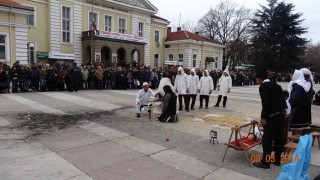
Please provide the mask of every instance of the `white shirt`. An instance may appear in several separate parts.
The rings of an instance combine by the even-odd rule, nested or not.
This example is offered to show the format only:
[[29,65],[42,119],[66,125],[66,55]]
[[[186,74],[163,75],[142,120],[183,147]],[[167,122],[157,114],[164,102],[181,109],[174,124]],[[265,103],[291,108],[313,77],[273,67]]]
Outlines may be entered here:
[[155,96],[155,93],[149,88],[147,92],[146,93],[144,89],[141,89],[138,93],[136,98],[136,102],[139,102],[140,100],[140,104],[143,105],[147,105],[149,102],[150,96]]
[[187,75],[183,73],[184,74],[180,74],[176,75],[176,77],[174,87],[178,90],[178,94],[184,95],[189,94],[185,91],[189,88],[189,84],[188,75]]
[[190,75],[188,76],[190,88],[189,89],[189,94],[194,95],[198,94],[197,93],[197,91],[199,84],[199,79],[198,75]]
[[200,90],[200,95],[210,95],[210,91],[214,90],[213,89],[213,81],[211,77],[207,75],[208,76],[203,76],[201,77],[198,89]]

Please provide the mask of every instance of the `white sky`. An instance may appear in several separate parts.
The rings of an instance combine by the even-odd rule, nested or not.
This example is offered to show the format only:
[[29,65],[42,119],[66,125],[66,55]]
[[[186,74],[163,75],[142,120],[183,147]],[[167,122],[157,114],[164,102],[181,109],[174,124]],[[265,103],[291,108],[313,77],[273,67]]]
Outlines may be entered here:
[[[213,8],[222,0],[148,0],[159,9],[158,16],[162,17],[168,20],[173,24],[178,25],[179,21],[179,15],[181,11],[181,24],[190,20],[195,26],[201,17],[207,13],[211,6]],[[313,43],[320,43],[320,9],[319,11],[320,4],[320,0],[285,0],[286,3],[293,3],[295,6],[295,12],[303,13],[302,18],[306,20],[303,22],[302,26],[308,28],[308,32],[302,36],[305,37],[309,40],[312,40]],[[260,8],[259,4],[266,5],[268,1],[264,0],[232,0],[236,3],[241,6],[251,9],[252,12]]]

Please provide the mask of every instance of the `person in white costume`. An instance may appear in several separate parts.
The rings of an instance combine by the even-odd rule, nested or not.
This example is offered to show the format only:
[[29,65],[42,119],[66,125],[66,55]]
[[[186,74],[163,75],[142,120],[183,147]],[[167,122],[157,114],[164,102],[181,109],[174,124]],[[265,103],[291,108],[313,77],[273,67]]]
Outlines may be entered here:
[[198,75],[195,74],[195,70],[193,67],[190,72],[190,73],[189,77],[188,75],[190,88],[189,91],[189,102],[192,98],[191,104],[191,108],[189,109],[194,110],[194,107],[196,99],[197,94],[197,90],[199,86],[199,82],[200,82]]
[[183,108],[182,101],[182,97],[184,98],[184,102],[186,110],[187,111],[189,111],[189,100],[188,96],[189,90],[189,86],[188,75],[185,74],[183,68],[181,67],[178,68],[178,73],[175,80],[174,86],[176,89],[176,93],[178,93],[179,101],[179,110],[180,112]]
[[209,76],[208,70],[205,70],[203,75],[200,80],[198,88],[198,92],[200,95],[200,110],[203,106],[203,99],[207,100],[206,101],[206,106],[205,104],[206,109],[208,109],[209,97],[213,90],[213,81],[211,77],[212,76]]
[[155,93],[149,88],[149,84],[146,82],[144,82],[143,85],[143,89],[141,89],[138,93],[136,97],[136,106],[137,104],[136,117],[139,118],[140,118],[140,112],[147,113],[147,107],[149,102],[150,96],[155,96]]
[[218,99],[216,105],[213,107],[219,107],[221,101],[223,95],[223,108],[226,108],[227,96],[230,91],[232,87],[232,80],[229,73],[229,69],[228,71],[227,67],[223,73],[223,74],[219,80],[218,87]]

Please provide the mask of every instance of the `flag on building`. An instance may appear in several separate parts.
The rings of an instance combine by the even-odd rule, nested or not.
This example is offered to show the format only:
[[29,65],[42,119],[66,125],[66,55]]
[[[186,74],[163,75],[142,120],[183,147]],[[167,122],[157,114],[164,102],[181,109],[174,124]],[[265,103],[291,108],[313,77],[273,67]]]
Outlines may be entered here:
[[96,30],[97,30],[95,20],[93,18],[92,25],[93,29]]

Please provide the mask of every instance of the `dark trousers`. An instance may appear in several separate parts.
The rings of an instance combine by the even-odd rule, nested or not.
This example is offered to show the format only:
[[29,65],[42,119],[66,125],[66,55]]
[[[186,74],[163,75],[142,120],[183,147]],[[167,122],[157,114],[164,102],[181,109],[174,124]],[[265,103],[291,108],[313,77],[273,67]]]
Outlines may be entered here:
[[103,80],[97,80],[97,90],[101,90],[102,88]]
[[182,96],[184,99],[184,103],[187,110],[189,109],[189,96],[187,95],[178,95],[179,99],[179,109],[182,109],[183,108],[182,101]]
[[75,79],[71,79],[70,84],[70,90],[72,93],[73,90],[77,92],[79,83],[79,79],[73,78]]
[[264,163],[269,164],[270,164],[270,162],[269,157],[266,162],[266,156],[268,155],[270,156],[273,149],[273,145],[274,143],[275,158],[275,162],[280,162],[281,158],[281,154],[283,150],[284,146],[284,135],[285,123],[284,114],[279,114],[267,119],[267,123],[264,127],[264,134],[262,139],[263,151],[263,157]]
[[191,108],[194,108],[195,103],[197,94],[193,94],[195,95],[189,95],[189,100],[191,100]]
[[204,98],[206,103],[205,107],[208,107],[209,100],[209,96],[207,95],[200,95],[200,107],[203,107],[203,100]]
[[31,86],[33,90],[38,91],[39,91],[39,78],[37,77],[31,77]]
[[217,80],[213,80],[214,91],[215,89],[216,91],[217,85]]

